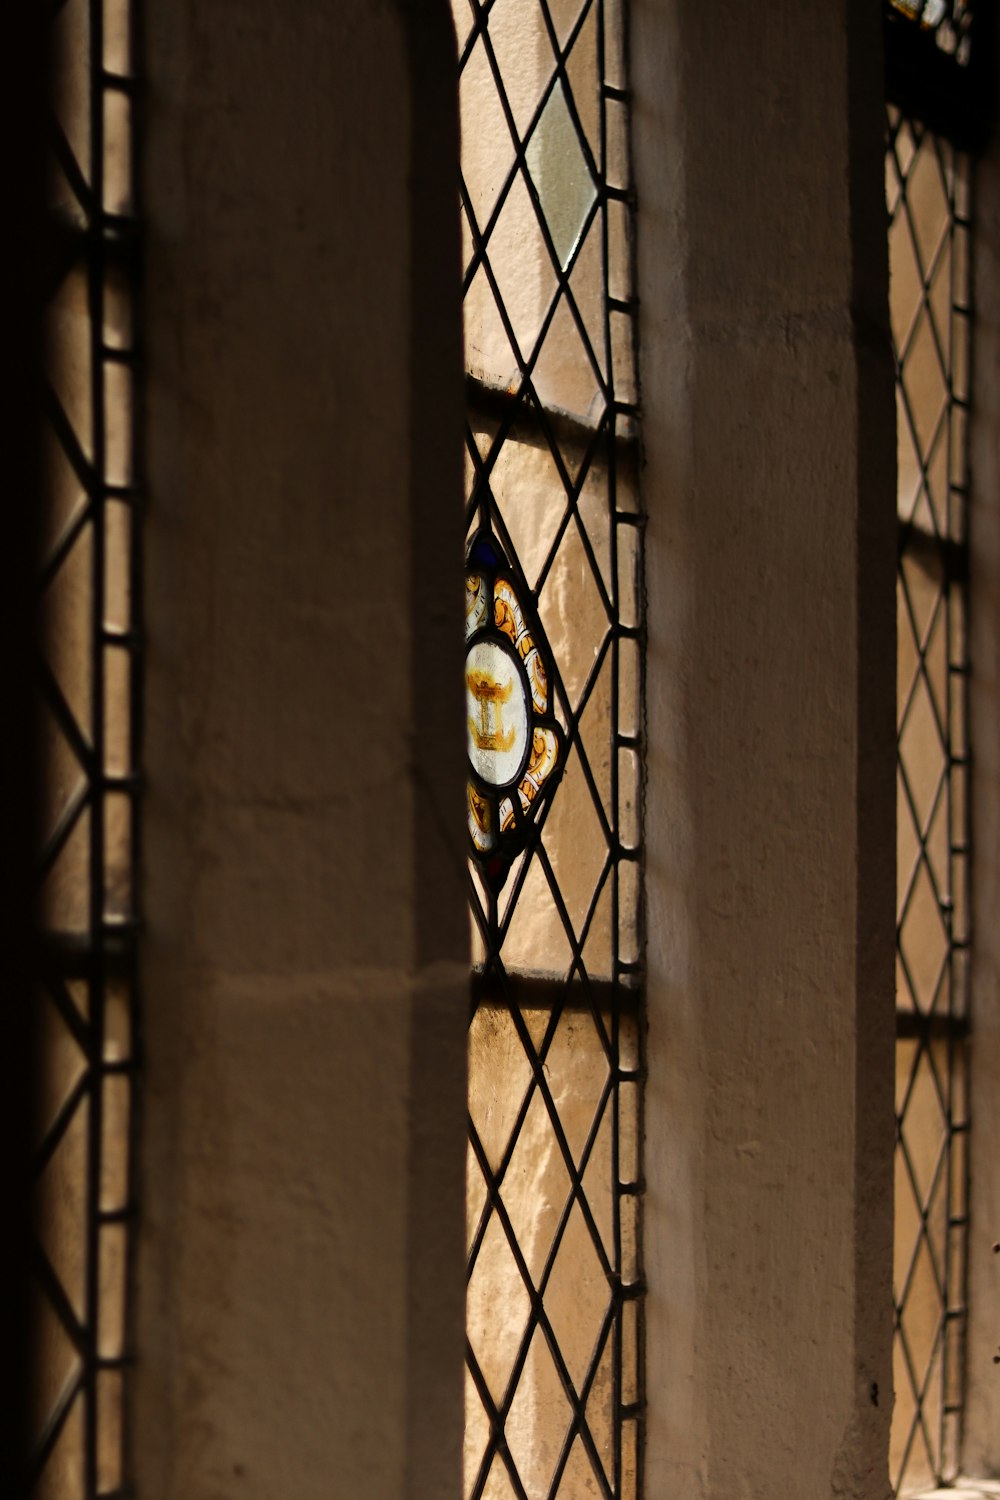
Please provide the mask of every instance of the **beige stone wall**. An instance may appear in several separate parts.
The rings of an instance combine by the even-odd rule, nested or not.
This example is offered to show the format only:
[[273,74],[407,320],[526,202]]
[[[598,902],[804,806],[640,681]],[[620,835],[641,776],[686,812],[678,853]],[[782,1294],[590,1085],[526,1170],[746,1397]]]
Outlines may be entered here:
[[462,1206],[467,945],[462,890],[460,375],[455,119],[446,88],[455,58],[443,7],[359,3],[278,8],[214,3],[148,6],[146,167],[149,480],[144,908],[145,1095],[134,1449],[138,1491],[148,1500],[230,1496],[452,1496],[460,1477],[463,1266]]
[[646,1480],[650,1495],[886,1497],[890,1406],[892,1065],[894,476],[882,181],[878,16],[862,7],[637,2],[633,11],[637,104],[649,608],[647,1237],[649,1428]]
[[968,1399],[963,1460],[966,1473],[1000,1477],[1000,1366],[992,1362],[1000,1352],[1000,1254],[992,1248],[1000,1242],[1000,898],[1000,494],[1000,145],[995,141],[977,165],[974,258],[976,320],[970,540],[972,551],[970,586],[971,730],[973,749],[973,943],[970,1101],[973,1127],[970,1140],[971,1212],[969,1251]]

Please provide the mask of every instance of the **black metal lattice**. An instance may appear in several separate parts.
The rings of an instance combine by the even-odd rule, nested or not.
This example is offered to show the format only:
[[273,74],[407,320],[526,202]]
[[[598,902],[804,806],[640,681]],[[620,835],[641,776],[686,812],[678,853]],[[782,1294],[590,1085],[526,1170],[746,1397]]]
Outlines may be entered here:
[[887,154],[892,326],[897,371],[898,503],[897,1093],[895,1303],[895,1386],[892,1467],[897,1494],[956,1477],[962,1406],[967,1204],[967,1065],[969,922],[969,852],[966,615],[969,378],[972,310],[970,299],[970,161],[945,139],[891,107]]
[[641,1440],[641,1089],[640,947],[641,515],[636,494],[636,391],[625,17],[613,0],[453,0],[460,51],[468,394],[467,485],[469,535],[495,537],[545,650],[562,756],[558,780],[522,824],[521,850],[499,874],[469,864],[475,959],[470,1045],[469,1260],[465,1492],[469,1500],[632,1499],[637,1493]]
[[36,1380],[31,1400],[33,1457],[28,1493],[51,1500],[90,1500],[126,1494],[123,1391],[129,1360],[127,1300],[134,1203],[132,1140],[137,1039],[135,958],[140,637],[139,502],[135,405],[139,358],[136,318],[138,250],[135,180],[136,38],[132,0],[62,0],[50,7],[51,104],[47,190],[50,223],[43,377],[44,508],[38,587],[38,732],[43,788],[37,875],[40,929],[39,1022],[42,1073],[34,1186]]

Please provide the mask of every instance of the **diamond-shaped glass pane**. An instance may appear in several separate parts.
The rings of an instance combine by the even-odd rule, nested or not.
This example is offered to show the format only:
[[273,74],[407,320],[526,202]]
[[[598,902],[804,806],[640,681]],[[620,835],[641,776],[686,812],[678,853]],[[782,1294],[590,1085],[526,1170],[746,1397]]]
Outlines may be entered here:
[[576,121],[572,118],[565,88],[560,79],[552,91],[527,146],[526,158],[559,262],[565,268],[578,240],[589,210],[595,202],[597,190],[586,160]]
[[542,1329],[535,1329],[514,1398],[507,1417],[505,1435],[520,1481],[528,1495],[548,1495],[572,1416],[564,1384]]

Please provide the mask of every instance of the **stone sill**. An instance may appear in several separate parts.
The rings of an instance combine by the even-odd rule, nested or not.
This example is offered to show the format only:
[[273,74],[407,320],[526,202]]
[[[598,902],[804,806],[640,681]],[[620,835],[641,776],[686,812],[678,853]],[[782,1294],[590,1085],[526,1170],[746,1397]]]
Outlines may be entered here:
[[1000,1480],[978,1480],[964,1477],[959,1479],[951,1487],[912,1492],[906,1500],[996,1500],[1000,1495]]

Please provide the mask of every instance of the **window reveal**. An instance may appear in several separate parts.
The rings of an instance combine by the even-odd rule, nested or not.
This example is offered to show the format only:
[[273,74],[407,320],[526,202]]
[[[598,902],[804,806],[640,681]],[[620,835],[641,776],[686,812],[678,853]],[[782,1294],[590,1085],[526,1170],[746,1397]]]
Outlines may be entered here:
[[471,1022],[465,1491],[467,1498],[636,1497],[641,1443],[640,1091],[642,1054],[639,1002],[640,955],[641,516],[637,495],[632,218],[623,7],[608,0],[453,0],[459,44],[467,393],[467,697],[469,869],[475,967]]

